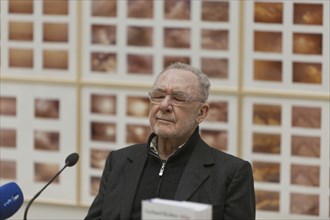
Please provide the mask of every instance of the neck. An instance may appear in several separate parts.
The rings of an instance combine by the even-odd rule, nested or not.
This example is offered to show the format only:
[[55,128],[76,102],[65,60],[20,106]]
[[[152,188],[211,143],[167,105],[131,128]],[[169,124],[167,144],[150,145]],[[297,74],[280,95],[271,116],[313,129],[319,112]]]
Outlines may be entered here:
[[157,148],[159,157],[164,160],[167,160],[171,155],[175,153],[178,148],[183,144],[186,142],[178,142],[174,141],[174,142],[170,140],[161,138],[158,138]]
[[157,140],[155,144],[157,147],[158,156],[163,160],[166,160],[180,148],[178,147],[180,147],[187,142],[190,137],[192,136],[196,129],[196,128],[193,130],[188,134],[184,137],[171,137],[173,138],[157,136]]
[[170,138],[166,138],[158,136],[157,144],[157,148],[158,154],[161,159],[166,160],[173,154],[178,150],[178,148],[185,144],[194,132],[194,130],[188,134],[184,137],[178,138],[179,137]]

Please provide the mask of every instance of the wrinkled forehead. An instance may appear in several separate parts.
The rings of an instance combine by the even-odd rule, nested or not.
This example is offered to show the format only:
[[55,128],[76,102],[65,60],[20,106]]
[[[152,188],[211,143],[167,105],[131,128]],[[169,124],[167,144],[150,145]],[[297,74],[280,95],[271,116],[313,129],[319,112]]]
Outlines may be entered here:
[[189,71],[185,70],[177,69],[169,69],[160,74],[156,80],[153,86],[153,88],[163,89],[167,91],[170,90],[174,90],[192,92],[199,88],[199,84],[197,76],[193,73]]

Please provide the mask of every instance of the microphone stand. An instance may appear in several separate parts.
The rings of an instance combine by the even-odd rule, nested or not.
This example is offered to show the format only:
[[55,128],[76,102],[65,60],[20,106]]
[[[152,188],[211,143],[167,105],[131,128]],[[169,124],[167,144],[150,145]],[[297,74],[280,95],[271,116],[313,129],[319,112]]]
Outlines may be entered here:
[[47,183],[33,198],[29,201],[25,209],[24,216],[24,220],[27,220],[27,213],[29,209],[29,208],[35,199],[41,194],[44,189],[56,179],[67,166],[69,166],[68,164],[70,163],[66,162],[65,166]]

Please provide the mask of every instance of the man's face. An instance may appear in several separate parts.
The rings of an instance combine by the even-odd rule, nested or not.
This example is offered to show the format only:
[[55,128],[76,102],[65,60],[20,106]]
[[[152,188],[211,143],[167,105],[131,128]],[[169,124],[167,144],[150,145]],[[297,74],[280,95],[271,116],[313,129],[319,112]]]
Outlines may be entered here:
[[[195,129],[200,120],[199,117],[202,106],[207,105],[200,102],[188,102],[179,106],[173,105],[170,95],[166,95],[165,99],[158,104],[150,103],[149,118],[151,130],[161,138],[178,139],[182,139],[186,141]],[[200,88],[197,76],[190,72],[185,70],[171,69],[161,74],[154,84],[152,90],[162,91],[168,94],[173,94],[182,93],[194,99],[202,99],[200,92]]]

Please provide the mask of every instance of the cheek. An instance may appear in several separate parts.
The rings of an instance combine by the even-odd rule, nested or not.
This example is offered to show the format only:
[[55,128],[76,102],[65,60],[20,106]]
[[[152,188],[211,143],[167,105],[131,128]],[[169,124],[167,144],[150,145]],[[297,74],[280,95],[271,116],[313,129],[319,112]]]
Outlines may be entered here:
[[191,109],[187,109],[187,111],[186,111],[181,115],[187,119],[191,120],[195,120],[195,119],[197,116],[197,110],[194,108],[189,108]]
[[181,125],[185,126],[186,127],[192,126],[191,125],[192,123],[193,125],[197,116],[195,112],[196,111],[187,111],[185,112],[184,112],[179,115],[176,115],[178,116],[176,117],[181,119],[177,121],[180,121]]
[[149,111],[149,115],[148,113],[149,119],[150,122],[155,121],[155,116],[157,112],[157,108],[154,106],[150,106]]

